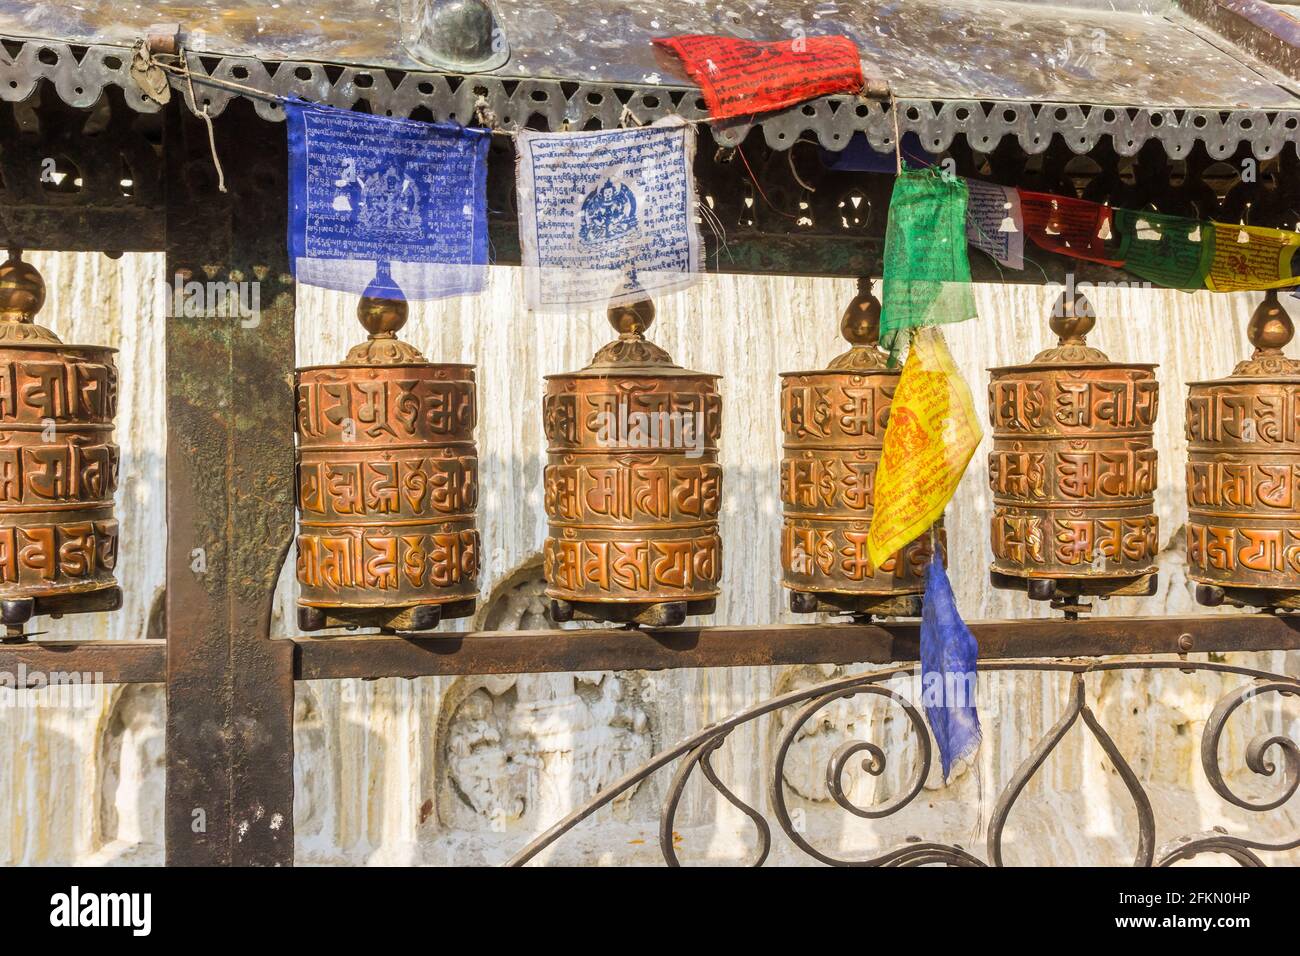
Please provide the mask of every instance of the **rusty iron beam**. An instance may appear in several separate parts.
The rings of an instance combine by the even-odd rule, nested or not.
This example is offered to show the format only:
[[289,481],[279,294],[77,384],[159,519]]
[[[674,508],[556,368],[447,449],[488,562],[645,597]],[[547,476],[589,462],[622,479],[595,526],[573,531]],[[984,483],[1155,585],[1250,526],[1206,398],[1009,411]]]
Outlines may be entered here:
[[63,252],[93,251],[126,252],[150,252],[162,250],[164,239],[161,218],[156,210],[128,206],[104,207],[30,205],[26,206],[0,206],[0,228],[13,244],[27,250],[51,250]]
[[[301,680],[469,675],[802,664],[890,663],[916,661],[919,651],[919,623],[837,624],[728,626],[655,630],[595,629],[453,633],[414,638],[386,636],[296,638],[295,676]],[[1156,618],[1103,617],[1073,621],[1055,619],[971,623],[983,659],[1028,659],[1055,657],[1287,650],[1300,649],[1300,616],[1226,615]]]
[[0,644],[0,674],[17,675],[22,667],[29,675],[38,672],[46,675],[56,672],[72,672],[96,675],[98,680],[108,684],[159,683],[165,681],[166,643],[161,640],[135,640],[131,641],[58,641]]
[[207,130],[173,99],[167,122],[167,276],[192,276],[199,281],[259,282],[260,315],[249,325],[235,315],[167,319],[167,719],[165,839],[167,863],[183,865],[291,864],[293,860],[293,711],[292,648],[268,639],[275,581],[293,533],[293,296],[286,250],[286,145],[282,131],[257,119],[250,106],[225,113],[216,125],[216,153],[226,158],[227,193],[218,192]]

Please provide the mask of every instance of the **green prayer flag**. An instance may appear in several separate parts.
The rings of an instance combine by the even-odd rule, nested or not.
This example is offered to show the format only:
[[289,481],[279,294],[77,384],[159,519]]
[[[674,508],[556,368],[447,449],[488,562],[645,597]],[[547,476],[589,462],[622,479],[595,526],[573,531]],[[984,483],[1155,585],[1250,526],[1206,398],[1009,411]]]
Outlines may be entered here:
[[905,170],[897,176],[889,206],[885,246],[881,329],[880,342],[896,356],[911,330],[924,326],[964,321],[976,316],[970,273],[965,225],[969,191],[965,180],[932,168],[924,170]]
[[1138,210],[1114,209],[1113,220],[1121,242],[1117,256],[1126,270],[1160,286],[1188,290],[1205,288],[1205,277],[1214,258],[1214,229],[1211,224],[1188,218]]

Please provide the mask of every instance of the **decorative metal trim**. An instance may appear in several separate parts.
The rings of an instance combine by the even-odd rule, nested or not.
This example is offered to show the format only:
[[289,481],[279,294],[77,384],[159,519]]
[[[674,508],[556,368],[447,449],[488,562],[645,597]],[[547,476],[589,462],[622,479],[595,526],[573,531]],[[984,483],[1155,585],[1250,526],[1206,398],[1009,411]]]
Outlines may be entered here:
[[[188,58],[200,100],[215,117],[236,96],[251,99],[263,120],[284,119],[277,97],[295,96],[345,109],[365,102],[373,113],[473,123],[482,100],[496,117],[496,127],[509,132],[530,126],[539,115],[550,129],[617,128],[624,120],[624,107],[639,124],[676,113],[693,122],[707,122],[707,113],[698,90],[679,87],[619,87],[584,82],[376,70],[299,61],[265,62],[249,57],[193,55]],[[1027,154],[1043,153],[1058,133],[1074,153],[1089,154],[1108,135],[1120,156],[1134,155],[1152,138],[1162,143],[1170,157],[1185,158],[1199,140],[1216,160],[1233,156],[1242,143],[1248,143],[1258,159],[1274,158],[1289,143],[1300,152],[1300,110],[1173,109],[977,100],[898,100],[900,132],[916,132],[924,149],[942,153],[960,133],[976,151],[988,152],[1013,135]],[[18,102],[31,96],[40,80],[49,80],[66,103],[79,108],[94,106],[108,84],[124,88],[128,105],[141,112],[156,112],[161,106],[142,94],[130,77],[130,51],[110,46],[77,47],[39,39],[4,38],[8,62],[0,62],[0,98]],[[751,123],[711,125],[715,141],[724,147],[739,144],[757,124],[771,148],[784,151],[810,132],[827,149],[843,149],[854,132],[864,132],[875,149],[893,150],[894,126],[888,103],[860,98],[837,96],[819,99]],[[172,74],[169,82],[193,110],[187,81]],[[208,78],[267,93],[267,97],[203,82]]]
[[761,811],[744,803],[719,778],[709,760],[737,727],[769,714],[800,705],[784,727],[768,778],[768,798],[776,823],[797,850],[824,864],[850,866],[912,866],[939,863],[962,866],[1003,865],[1003,834],[1016,800],[1065,736],[1080,719],[1101,746],[1133,800],[1139,823],[1134,866],[1166,866],[1204,854],[1223,854],[1241,865],[1264,866],[1258,852],[1286,851],[1300,847],[1300,836],[1272,844],[1215,830],[1181,836],[1157,848],[1155,818],[1150,799],[1137,776],[1088,703],[1084,677],[1091,673],[1125,670],[1203,672],[1238,675],[1249,681],[1220,698],[1208,719],[1201,737],[1201,764],[1212,789],[1227,802],[1247,810],[1266,813],[1283,805],[1300,789],[1300,742],[1281,734],[1260,734],[1247,743],[1244,765],[1254,773],[1279,780],[1277,793],[1254,801],[1239,796],[1225,781],[1219,751],[1229,719],[1247,701],[1267,695],[1300,696],[1300,679],[1227,664],[1181,660],[1040,660],[981,661],[982,672],[1047,671],[1072,674],[1067,710],[1018,768],[999,796],[988,827],[984,859],[958,845],[909,841],[868,859],[835,858],[812,844],[794,823],[785,798],[785,761],[801,729],[836,701],[859,695],[879,696],[901,709],[918,751],[913,771],[897,796],[877,806],[861,807],[849,801],[842,776],[854,758],[869,775],[880,776],[889,758],[883,749],[870,741],[848,740],[835,749],[826,766],[825,777],[831,799],[844,811],[869,820],[887,817],[910,805],[922,789],[931,769],[932,749],[924,718],[912,703],[881,683],[914,672],[914,666],[896,666],[833,680],[782,695],[706,727],[600,791],[596,797],[533,840],[509,861],[509,866],[523,866],[595,812],[684,756],[671,782],[660,818],[660,849],[668,866],[680,865],[673,839],[677,809],[696,765],[710,785],[755,823],[757,838],[751,866],[762,865],[772,849],[771,826]]

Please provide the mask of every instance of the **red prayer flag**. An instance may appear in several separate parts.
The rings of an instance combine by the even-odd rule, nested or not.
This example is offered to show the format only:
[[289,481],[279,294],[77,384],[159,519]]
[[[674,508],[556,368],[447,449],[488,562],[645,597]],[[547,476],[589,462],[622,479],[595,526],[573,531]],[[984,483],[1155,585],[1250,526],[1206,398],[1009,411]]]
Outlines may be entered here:
[[1080,199],[1028,191],[1019,189],[1025,234],[1038,246],[1049,251],[1114,267],[1121,267],[1123,262],[1107,256],[1103,238],[1111,235],[1112,207]]
[[811,37],[775,42],[758,42],[713,35],[686,35],[652,40],[654,44],[679,56],[688,75],[699,84],[711,117],[717,119],[771,112],[831,93],[858,93],[864,84],[860,58],[854,41],[843,35]]

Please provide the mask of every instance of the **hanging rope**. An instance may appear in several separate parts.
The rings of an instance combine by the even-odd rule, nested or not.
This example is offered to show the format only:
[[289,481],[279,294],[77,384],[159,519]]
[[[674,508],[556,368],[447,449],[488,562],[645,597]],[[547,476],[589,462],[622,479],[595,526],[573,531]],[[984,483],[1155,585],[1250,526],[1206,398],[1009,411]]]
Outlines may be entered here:
[[[207,129],[212,160],[218,176],[218,186],[219,192],[224,194],[228,192],[225,183],[224,172],[217,152],[214,125],[209,110],[209,104],[204,101],[200,115],[205,122]],[[197,109],[198,103],[193,83],[193,76],[188,64],[184,50],[181,54],[184,65],[183,73],[187,81],[192,109]]]

